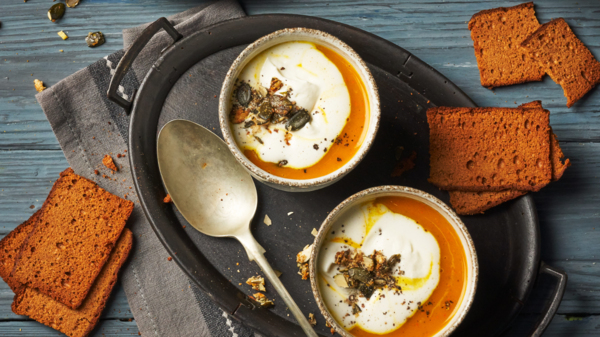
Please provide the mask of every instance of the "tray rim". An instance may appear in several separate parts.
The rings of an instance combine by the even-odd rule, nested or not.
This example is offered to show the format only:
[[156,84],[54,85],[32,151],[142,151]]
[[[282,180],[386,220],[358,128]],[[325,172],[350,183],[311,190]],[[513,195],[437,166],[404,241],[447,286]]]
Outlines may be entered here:
[[[156,86],[150,79],[154,76],[167,77],[170,84],[169,90],[163,90],[168,93],[181,75],[197,62],[192,63],[189,67],[184,67],[161,73],[162,67],[177,50],[176,46],[180,46],[212,31],[221,29],[226,26],[246,21],[275,20],[303,20],[318,24],[328,25],[332,28],[347,30],[352,34],[361,35],[366,38],[357,43],[363,45],[378,45],[379,49],[389,49],[402,56],[402,66],[398,66],[397,62],[389,62],[384,66],[366,61],[393,75],[395,66],[399,69],[396,76],[421,94],[431,87],[423,83],[422,77],[413,77],[413,72],[423,72],[427,76],[435,77],[436,85],[441,84],[441,79],[447,88],[439,93],[428,93],[428,97],[437,97],[455,103],[460,102],[461,106],[477,106],[474,102],[457,86],[436,70],[401,47],[373,34],[351,26],[333,21],[310,16],[286,14],[262,14],[224,21],[196,31],[166,49],[143,79],[138,92],[134,99],[129,130],[129,147],[132,152],[129,156],[135,186],[144,214],[160,241],[187,276],[220,307],[229,313],[243,324],[266,335],[281,336],[283,332],[288,335],[297,335],[289,328],[299,328],[296,323],[288,321],[269,311],[257,310],[253,303],[247,300],[245,295],[226,279],[204,258],[205,267],[217,271],[215,278],[226,283],[221,291],[230,290],[236,294],[225,300],[208,285],[208,280],[201,282],[189,266],[183,261],[186,254],[195,253],[186,249],[183,255],[181,249],[178,254],[169,242],[170,238],[166,237],[161,230],[161,224],[152,216],[157,212],[149,207],[147,197],[161,200],[165,192],[157,189],[150,191],[142,189],[143,183],[148,182],[143,171],[138,172],[137,165],[153,160],[156,166],[155,154],[141,158],[136,148],[139,141],[135,137],[138,125],[135,121],[144,117],[138,117],[142,112],[138,112],[143,104],[142,93],[146,87]],[[534,227],[535,235],[531,238],[534,254],[530,258],[534,266],[529,272],[531,280],[521,301],[525,301],[532,290],[540,260],[540,241],[538,217],[532,197],[528,194],[520,198],[527,209]],[[248,322],[248,318],[263,318],[263,325],[258,325],[253,321]],[[187,239],[183,238],[183,241],[192,241],[179,226],[175,226],[177,232],[181,231]],[[505,327],[509,326],[520,309],[516,309],[509,323]],[[215,52],[232,47],[219,45]],[[150,126],[150,130],[156,131],[158,125]],[[232,298],[239,303],[231,307]],[[298,25],[289,26],[284,24],[283,28],[298,27]],[[353,43],[343,40],[356,50]],[[161,211],[174,213],[173,211],[164,208]],[[282,28],[279,26],[270,30],[271,32]],[[359,53],[365,60],[370,57]],[[453,91],[453,98],[446,97]],[[212,54],[210,53],[200,59],[202,59]],[[195,250],[202,254],[194,245]],[[151,197],[148,192],[154,192]]]

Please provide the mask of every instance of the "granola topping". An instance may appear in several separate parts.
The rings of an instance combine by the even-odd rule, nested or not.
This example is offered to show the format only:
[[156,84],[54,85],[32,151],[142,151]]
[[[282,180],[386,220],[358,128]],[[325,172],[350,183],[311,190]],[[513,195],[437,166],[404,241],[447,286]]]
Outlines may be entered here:
[[317,266],[319,285],[324,302],[334,317],[344,329],[350,330],[356,327],[372,333],[385,334],[398,329],[417,312],[422,312],[427,316],[426,311],[434,309],[421,304],[427,302],[440,281],[440,249],[436,238],[421,225],[411,218],[393,212],[382,203],[371,201],[353,207],[340,216],[328,231],[320,249]]

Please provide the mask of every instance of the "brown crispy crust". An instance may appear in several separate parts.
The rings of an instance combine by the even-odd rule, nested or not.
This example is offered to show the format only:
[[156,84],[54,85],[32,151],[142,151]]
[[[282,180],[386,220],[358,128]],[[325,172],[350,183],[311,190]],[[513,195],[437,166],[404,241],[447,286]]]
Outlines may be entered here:
[[[37,225],[24,242],[16,260],[11,276],[21,284],[37,290],[74,309],[80,306],[101,270],[133,209],[133,202],[119,198],[100,188],[92,181],[74,174],[73,169],[69,168],[60,173],[60,177],[54,184],[47,199],[42,206]],[[74,194],[82,191],[81,195]],[[94,215],[98,218],[89,218]],[[71,217],[71,221],[66,220]]]
[[1,240],[0,241],[0,276],[9,286],[15,294],[22,285],[12,277],[11,273],[14,267],[16,259],[24,242],[37,224],[37,220],[41,211],[41,209],[35,213],[26,221],[18,226]]
[[594,57],[589,50],[576,36],[563,18],[558,18],[542,25],[520,44],[527,51],[529,56],[537,62],[554,81],[562,86],[567,102],[567,107],[570,107],[600,82],[600,64]]
[[[550,159],[552,166],[552,181],[557,181],[561,178],[565,171],[571,164],[569,159],[563,160],[565,156],[560,146],[558,139],[556,135],[550,126],[549,134],[550,132]],[[542,108],[542,102],[539,100],[538,100],[527,103],[522,104],[518,107],[527,108]]]
[[88,335],[93,329],[98,321],[117,280],[118,272],[127,258],[132,248],[133,236],[130,230],[125,229],[116,244],[107,262],[100,273],[86,299],[78,309],[73,309],[31,288],[21,287],[18,291],[11,306],[13,312],[19,315],[26,315],[39,322],[62,332],[72,337],[80,337]]
[[551,154],[551,160],[553,167],[552,177],[552,181],[558,181],[563,175],[567,168],[567,167],[571,166],[571,162],[568,158],[562,161],[565,157],[560,146],[557,136],[551,131],[551,146],[550,150]]
[[497,87],[536,81],[541,81],[545,73],[540,65],[529,57],[527,53],[520,45],[523,40],[540,26],[535,16],[533,1],[510,7],[503,7],[480,11],[472,16],[468,26],[474,45],[474,50],[480,74],[481,85],[490,89]]
[[449,192],[450,198],[450,203],[459,215],[470,215],[482,213],[487,210],[505,202],[526,194],[528,191],[508,190],[495,192],[473,192],[451,191]]
[[534,9],[534,2],[528,2],[524,3],[515,6],[509,7],[500,7],[491,9],[483,10],[474,14],[471,18],[468,25],[468,29],[471,30],[473,29],[473,26],[477,20],[487,15],[494,14],[500,12],[507,12],[511,10]]
[[550,147],[548,134],[549,126],[549,111],[541,109],[503,108],[468,108],[434,107],[427,110],[427,117],[430,128],[430,175],[429,182],[442,189],[479,192],[510,190],[537,191],[551,181]]
[[[450,202],[459,215],[469,215],[481,213],[502,203],[520,196],[526,194],[526,191],[510,190],[496,192],[474,192],[450,191]],[[562,162],[564,155],[557,138],[550,127],[550,135],[551,139],[550,148],[550,152],[552,168],[552,181],[556,181],[560,179],[568,166],[570,166],[569,158]],[[519,107],[526,108],[542,108],[542,102],[538,100],[520,105]]]

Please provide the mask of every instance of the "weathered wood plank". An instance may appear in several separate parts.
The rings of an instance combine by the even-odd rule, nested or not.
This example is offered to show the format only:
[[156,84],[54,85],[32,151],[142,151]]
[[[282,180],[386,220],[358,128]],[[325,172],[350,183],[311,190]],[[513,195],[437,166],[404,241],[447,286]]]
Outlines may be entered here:
[[[99,0],[87,2],[74,9],[69,9],[63,20],[56,25],[45,18],[47,3],[34,1],[4,4],[3,26],[0,30],[0,82],[0,131],[10,137],[0,137],[0,149],[26,148],[31,149],[58,149],[58,145],[34,97],[33,78],[43,79],[49,86],[103,56],[122,48],[121,29],[154,20],[159,17],[176,13],[196,5],[197,1],[140,0],[135,2]],[[513,1],[445,2],[432,1],[398,3],[394,1],[327,1],[306,0],[293,2],[261,1],[241,1],[249,14],[284,13],[311,15],[338,21],[369,31],[405,48],[437,69],[457,84],[481,106],[510,106],[535,99],[542,99],[552,112],[552,125],[562,140],[600,140],[600,124],[594,114],[600,110],[600,90],[596,89],[588,97],[571,109],[567,109],[561,88],[547,77],[543,82],[497,89],[493,92],[480,86],[472,44],[466,22],[477,11],[498,6],[509,6],[518,3]],[[559,16],[565,17],[578,35],[596,56],[600,57],[600,18],[597,14],[600,7],[597,1],[589,0],[567,5],[561,0],[536,1],[537,15],[542,23]],[[108,42],[100,48],[89,49],[82,40],[90,29],[104,31]],[[63,41],[55,34],[59,30],[65,30],[71,38]]]
[[[14,336],[25,337],[54,336],[66,336],[53,329],[34,321],[11,321],[9,322],[0,322],[0,336],[5,336],[16,337]],[[93,331],[89,336],[101,336],[105,337],[110,336],[114,337],[129,336],[138,336],[139,331],[135,322],[136,321],[122,320],[101,320]]]
[[[563,315],[557,315],[553,320],[543,336],[548,337],[581,336],[597,336],[600,332],[600,316],[594,315],[579,317],[575,317]],[[26,337],[49,336],[62,336],[58,332],[39,323],[32,321],[13,321],[9,322],[0,322],[0,336],[12,336]],[[90,336],[112,336],[116,337],[138,335],[138,331],[135,321],[107,320],[102,320]],[[506,336],[517,337],[528,337],[532,327],[539,317],[535,315],[522,314],[516,321],[514,327],[507,332]]]
[[0,212],[2,216],[0,222],[0,234],[4,235],[29,218],[35,210],[39,209],[47,196],[54,181],[59,178],[59,173],[69,166],[61,150],[51,151],[0,151],[0,200]]
[[[563,315],[556,315],[544,334],[544,337],[584,336],[598,336],[600,333],[600,316],[595,315],[583,317],[575,317]],[[511,329],[505,333],[505,336],[516,337],[529,337],[533,327],[538,320],[540,316],[534,315],[521,314],[517,319]]]

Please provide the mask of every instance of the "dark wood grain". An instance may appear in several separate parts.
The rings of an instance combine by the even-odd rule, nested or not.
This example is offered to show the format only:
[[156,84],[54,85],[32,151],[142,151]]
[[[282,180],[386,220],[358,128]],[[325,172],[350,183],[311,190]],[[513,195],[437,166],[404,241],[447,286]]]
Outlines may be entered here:
[[[480,10],[501,6],[513,6],[521,1],[319,1],[315,0],[283,1],[241,1],[248,14],[283,13],[310,15],[337,21],[360,28],[396,43],[437,69],[459,86],[480,106],[513,106],[539,98],[551,112],[551,123],[560,140],[564,151],[574,164],[561,180],[550,185],[534,195],[540,218],[542,238],[542,259],[550,264],[565,269],[569,275],[569,285],[559,312],[545,336],[575,336],[600,335],[600,182],[597,177],[600,170],[600,90],[596,89],[569,110],[561,88],[547,77],[541,82],[489,90],[481,87],[467,23],[472,14]],[[40,207],[58,173],[68,165],[44,115],[34,97],[33,78],[41,79],[49,86],[102,57],[122,48],[121,30],[185,10],[199,4],[198,0],[84,0],[78,8],[70,9],[60,23],[51,23],[45,15],[52,2],[48,0],[30,0],[26,3],[18,1],[3,1],[0,15],[0,153],[0,236],[5,235]],[[538,19],[543,23],[557,17],[564,17],[578,36],[590,49],[596,57],[600,57],[600,4],[597,0],[577,1],[535,1]],[[0,286],[0,336],[48,336],[56,334],[53,330],[14,314],[9,310],[13,295],[3,282]],[[128,304],[120,286],[112,298],[95,335],[118,336],[138,335]],[[542,291],[535,291],[511,335],[525,335],[543,304],[546,294]],[[106,36],[107,44],[95,49],[88,48],[83,39],[88,32],[101,30]],[[64,41],[56,34],[60,29],[68,33],[69,39]],[[567,320],[567,315],[581,316],[581,320]]]

